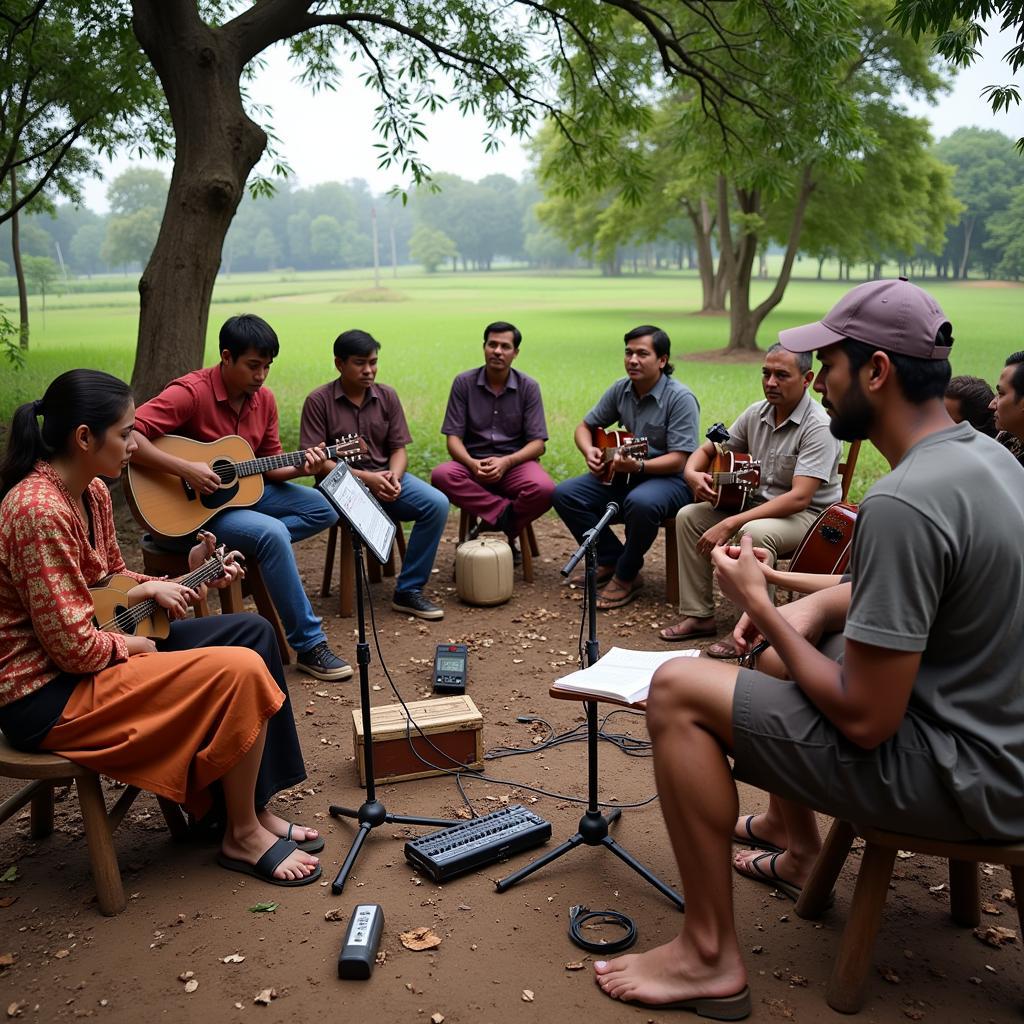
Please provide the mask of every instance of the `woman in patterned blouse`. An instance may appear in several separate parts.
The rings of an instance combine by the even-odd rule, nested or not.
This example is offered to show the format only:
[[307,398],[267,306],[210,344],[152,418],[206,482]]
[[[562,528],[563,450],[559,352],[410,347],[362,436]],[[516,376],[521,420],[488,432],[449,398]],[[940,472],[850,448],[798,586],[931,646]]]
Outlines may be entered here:
[[[314,830],[291,826],[266,807],[272,795],[306,778],[274,634],[263,618],[246,614],[184,619],[188,606],[200,596],[180,583],[129,572],[116,542],[110,494],[100,477],[117,478],[133,452],[134,405],[128,385],[103,372],[73,369],[52,382],[42,399],[22,405],[14,415],[0,480],[0,729],[17,748],[50,750],[118,780],[181,803],[197,817],[210,811],[219,795],[227,822],[218,859],[222,865],[282,885],[309,885],[322,873],[313,852],[324,845]],[[138,581],[128,600],[156,599],[172,620],[170,636],[164,641],[100,630],[95,622],[90,588],[114,572]],[[198,566],[212,548],[212,539],[193,548],[189,565]]]

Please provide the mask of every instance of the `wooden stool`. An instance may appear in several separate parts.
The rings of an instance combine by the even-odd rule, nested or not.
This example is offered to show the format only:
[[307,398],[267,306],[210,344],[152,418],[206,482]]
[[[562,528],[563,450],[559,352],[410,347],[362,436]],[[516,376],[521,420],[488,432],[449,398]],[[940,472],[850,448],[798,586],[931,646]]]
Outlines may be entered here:
[[1024,843],[960,843],[909,836],[836,820],[796,905],[796,913],[803,918],[816,919],[825,911],[832,890],[856,836],[861,836],[866,843],[847,922],[826,992],[827,1003],[836,1011],[855,1014],[863,1006],[865,982],[871,965],[873,947],[880,924],[897,850],[905,850],[949,859],[950,913],[955,923],[968,927],[976,927],[980,921],[979,904],[978,863],[983,862],[1005,865],[1010,870],[1022,932],[1024,925]]
[[[0,804],[0,824],[7,820],[27,803],[31,802],[31,834],[33,838],[44,838],[53,832],[53,789],[55,785],[75,783],[82,816],[99,909],[104,915],[113,916],[125,909],[126,901],[112,838],[112,834],[140,792],[135,786],[127,786],[108,814],[98,774],[92,770],[50,752],[24,753],[13,748],[0,735],[0,777],[33,781]],[[169,800],[157,798],[173,839],[181,840],[188,837],[188,828],[180,807]]]
[[[355,571],[352,551],[351,530],[347,524],[340,522],[329,529],[321,592],[321,597],[329,597],[335,556],[340,534],[339,567],[339,616],[351,617],[353,613],[355,582]],[[396,570],[394,547],[396,546],[404,563],[406,548],[403,526],[399,521],[396,525],[395,543],[387,561],[382,567],[373,556],[365,558],[368,581],[372,583],[379,583],[383,575],[390,578],[395,576]]]
[[[532,559],[539,556],[539,550],[531,522],[521,530],[518,537],[522,558],[523,582],[533,582]],[[458,535],[458,544],[466,540],[472,528],[477,522],[477,517],[460,508],[460,513]]]
[[[236,579],[228,588],[214,590],[219,596],[222,613],[227,614],[244,611],[243,599],[246,594],[252,597],[258,613],[270,623],[275,631],[283,665],[291,662],[290,652],[279,617],[260,570],[258,560],[248,557],[245,562],[245,576],[241,583]],[[159,546],[149,533],[143,535],[140,541],[145,571],[147,575],[177,577],[188,573],[188,555],[184,552],[176,552]],[[210,615],[208,603],[205,599],[196,611],[197,615]]]

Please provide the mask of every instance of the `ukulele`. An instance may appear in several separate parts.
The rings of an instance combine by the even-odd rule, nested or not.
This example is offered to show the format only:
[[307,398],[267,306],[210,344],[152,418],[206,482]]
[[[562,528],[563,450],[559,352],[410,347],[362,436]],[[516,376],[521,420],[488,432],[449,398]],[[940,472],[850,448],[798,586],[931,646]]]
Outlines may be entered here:
[[593,442],[595,447],[601,449],[604,466],[598,475],[602,484],[610,485],[615,475],[611,464],[616,456],[642,458],[648,454],[648,443],[646,438],[636,438],[631,434],[622,430],[607,431],[599,427],[593,429]]
[[[212,494],[200,494],[187,481],[173,474],[131,463],[126,472],[124,484],[125,496],[136,519],[155,535],[172,538],[193,534],[222,509],[248,507],[259,501],[264,491],[263,472],[288,466],[301,467],[305,460],[305,451],[300,451],[256,458],[249,443],[235,434],[207,444],[175,435],[166,435],[153,442],[159,450],[187,461],[206,463],[217,473],[222,483]],[[347,435],[325,450],[329,460],[356,462],[367,454],[366,442],[356,435]]]
[[[90,589],[94,604],[93,623],[98,630],[161,639],[168,637],[170,621],[166,611],[153,597],[134,604],[129,603],[128,591],[140,585],[137,581],[123,574],[113,574]],[[195,589],[224,575],[224,550],[222,546],[214,556],[178,581],[181,585]]]
[[845,572],[851,558],[853,537],[858,511],[856,504],[841,502],[831,505],[821,512],[808,529],[791,559],[788,571],[804,573],[841,574]]

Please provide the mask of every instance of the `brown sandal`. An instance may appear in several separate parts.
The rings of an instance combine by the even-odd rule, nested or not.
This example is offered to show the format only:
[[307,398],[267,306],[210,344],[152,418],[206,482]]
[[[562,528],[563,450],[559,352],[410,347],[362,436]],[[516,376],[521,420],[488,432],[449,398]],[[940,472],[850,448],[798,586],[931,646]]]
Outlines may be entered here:
[[694,629],[683,631],[678,631],[678,622],[659,631],[658,635],[661,640],[668,642],[683,642],[705,637],[714,636],[719,632],[715,626],[700,629]]
[[595,607],[600,611],[617,609],[633,601],[638,595],[643,586],[642,581],[638,578],[628,584],[621,584],[617,586],[610,581],[598,597]]

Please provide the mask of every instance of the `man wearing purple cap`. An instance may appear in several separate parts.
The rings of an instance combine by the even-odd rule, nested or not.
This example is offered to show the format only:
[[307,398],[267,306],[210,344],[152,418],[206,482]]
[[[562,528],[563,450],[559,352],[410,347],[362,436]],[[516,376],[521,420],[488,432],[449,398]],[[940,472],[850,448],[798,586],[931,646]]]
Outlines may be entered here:
[[[822,366],[815,381],[837,439],[870,439],[892,467],[862,501],[851,565],[852,579],[777,610],[767,596],[764,574],[747,537],[738,548],[717,547],[712,556],[724,594],[746,610],[733,635],[742,652],[760,635],[772,644],[756,671],[699,659],[674,659],[655,673],[646,708],[660,798],[688,902],[685,924],[677,938],[647,953],[594,964],[599,985],[611,997],[658,1007],[688,1008],[717,1019],[739,1019],[750,1011],[750,995],[733,919],[727,850],[737,831],[773,852],[739,852],[732,865],[742,874],[796,898],[820,847],[812,810],[875,826],[945,840],[1018,839],[1024,826],[1024,665],[1006,652],[1005,638],[1024,631],[1024,479],[1007,450],[966,423],[952,424],[943,402],[953,340],[950,324],[931,296],[902,279],[867,283],[849,292],[821,322],[780,333],[780,342],[792,352],[817,350]],[[768,814],[738,820],[736,778],[774,793]]]

